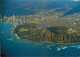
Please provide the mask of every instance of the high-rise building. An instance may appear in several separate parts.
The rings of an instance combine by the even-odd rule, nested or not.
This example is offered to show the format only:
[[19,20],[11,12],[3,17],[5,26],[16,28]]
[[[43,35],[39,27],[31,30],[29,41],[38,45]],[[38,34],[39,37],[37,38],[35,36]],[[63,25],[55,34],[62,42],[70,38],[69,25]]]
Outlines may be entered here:
[[13,20],[15,20],[15,16],[13,14]]

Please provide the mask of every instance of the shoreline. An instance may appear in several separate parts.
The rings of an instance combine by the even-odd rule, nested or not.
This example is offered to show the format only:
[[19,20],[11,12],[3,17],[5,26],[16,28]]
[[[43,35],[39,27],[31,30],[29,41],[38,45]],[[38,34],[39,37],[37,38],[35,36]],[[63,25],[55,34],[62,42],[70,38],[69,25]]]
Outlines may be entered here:
[[14,27],[12,31],[12,35],[14,35],[19,41],[20,38],[17,33],[14,33],[14,28],[18,25],[16,25],[12,23],[10,23],[14,25]]
[[56,44],[60,44],[61,45],[65,44],[68,45],[75,44],[79,44],[77,43],[55,43],[43,41],[42,42],[40,41],[35,41],[27,39],[25,39],[21,38],[21,39],[31,41],[29,42],[33,42],[44,43]]
[[18,35],[16,34],[18,33],[14,33],[14,29],[17,25],[14,24],[9,22],[2,22],[5,23],[9,23],[13,25],[14,26],[11,34],[15,36],[18,40],[20,39]]
[[[77,43],[55,43],[43,41],[42,42],[38,41],[28,40],[30,39],[24,39],[27,40],[34,42],[38,42],[43,43],[43,42],[47,43],[56,44],[79,44]],[[16,34],[18,33],[13,33],[16,35],[14,35],[19,41],[20,37]],[[13,24],[14,25],[13,32],[14,30],[14,29],[16,26],[17,25]],[[22,39],[22,38],[21,37],[21,39]]]
[[[46,41],[41,41],[41,42],[39,41],[35,41],[27,39],[25,39],[23,40],[27,40],[31,42],[38,42],[43,43],[43,42],[46,43],[57,44],[78,44],[80,42],[76,43],[54,43]],[[16,34],[18,33],[14,33],[14,29],[17,25],[14,24],[9,22],[2,22],[5,23],[9,23],[13,25],[14,25],[14,27],[12,31],[12,35],[14,35],[19,41],[19,39],[23,39],[23,38],[21,38]]]

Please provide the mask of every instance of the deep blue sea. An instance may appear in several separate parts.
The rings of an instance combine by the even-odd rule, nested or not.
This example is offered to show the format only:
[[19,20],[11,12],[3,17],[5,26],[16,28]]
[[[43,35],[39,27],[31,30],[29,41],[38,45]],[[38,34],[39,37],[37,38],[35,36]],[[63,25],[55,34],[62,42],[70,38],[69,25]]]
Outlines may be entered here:
[[40,56],[46,56],[44,57],[49,56],[47,57],[54,56],[77,56],[75,57],[80,56],[80,44],[56,44],[46,43],[42,42],[44,43],[35,42],[31,42],[27,40],[20,39],[18,40],[15,36],[11,34],[14,27],[15,26],[10,23],[3,23],[1,24],[0,25],[0,31],[1,45],[1,51],[2,55],[10,57],[8,56],[12,57],[11,56],[15,57],[19,56],[23,57],[22,56],[28,57],[33,56],[31,57],[35,56],[38,57],[38,56],[42,57]]

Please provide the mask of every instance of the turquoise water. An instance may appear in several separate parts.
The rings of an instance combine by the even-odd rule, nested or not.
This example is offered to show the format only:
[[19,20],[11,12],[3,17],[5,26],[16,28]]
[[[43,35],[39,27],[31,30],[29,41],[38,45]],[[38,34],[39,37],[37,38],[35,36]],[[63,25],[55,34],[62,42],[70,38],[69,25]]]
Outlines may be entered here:
[[35,42],[31,42],[27,40],[20,39],[18,40],[15,36],[11,34],[14,27],[15,26],[9,23],[3,23],[1,24],[0,25],[0,31],[1,45],[1,51],[2,55],[7,56],[11,56],[15,57],[20,56],[28,56],[26,57],[33,56],[31,57],[36,56],[50,56],[48,57],[53,56],[80,56],[80,44],[57,44],[43,43]]

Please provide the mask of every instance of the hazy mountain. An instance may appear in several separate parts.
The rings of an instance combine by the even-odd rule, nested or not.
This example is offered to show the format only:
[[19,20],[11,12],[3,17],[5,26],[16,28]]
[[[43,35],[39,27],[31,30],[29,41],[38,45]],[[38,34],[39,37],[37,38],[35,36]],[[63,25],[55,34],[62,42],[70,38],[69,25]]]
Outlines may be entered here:
[[[17,16],[27,15],[31,15],[37,13],[35,12],[38,12],[33,10],[38,9],[38,11],[41,9],[50,9],[63,8],[71,8],[76,6],[77,4],[77,2],[71,1],[60,1],[62,0],[58,1],[55,1],[51,0],[53,1],[45,0],[41,1],[43,0],[36,1],[38,0],[32,1],[34,0],[30,0],[24,1],[26,0],[21,1],[23,0],[18,1],[18,0],[17,1],[13,0],[15,1],[11,0],[12,1],[8,0],[6,1],[4,0],[2,8],[2,15],[5,16],[3,15],[8,16],[12,16],[13,14]],[[28,10],[25,10],[26,9]]]
[[64,13],[64,16],[73,14],[78,13],[80,13],[80,4],[77,5],[77,6],[68,11],[69,12]]

